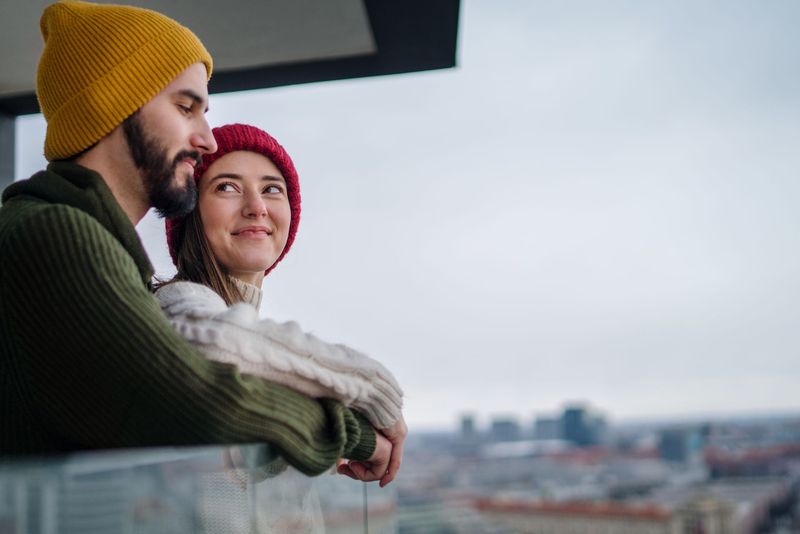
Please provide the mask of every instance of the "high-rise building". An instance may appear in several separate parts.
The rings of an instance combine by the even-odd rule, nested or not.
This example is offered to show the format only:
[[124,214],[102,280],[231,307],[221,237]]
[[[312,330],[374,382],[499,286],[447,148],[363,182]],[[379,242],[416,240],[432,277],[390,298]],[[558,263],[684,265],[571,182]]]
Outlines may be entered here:
[[701,427],[688,427],[676,427],[663,429],[659,432],[658,445],[658,449],[660,457],[665,460],[675,462],[688,462],[699,458],[704,442],[704,429]]
[[562,439],[563,435],[562,424],[562,420],[557,417],[539,417],[535,419],[534,428],[534,439],[544,440]]
[[593,444],[586,407],[579,406],[571,406],[564,410],[562,418],[563,436],[565,440],[569,441],[578,446],[587,446]]
[[470,414],[462,415],[460,423],[461,437],[467,440],[474,440],[477,436],[477,432],[475,424],[475,419],[474,415]]
[[562,438],[568,441],[579,447],[584,447],[598,444],[602,442],[606,433],[607,427],[606,421],[602,416],[592,413],[585,407],[581,405],[572,405],[565,408],[561,419],[562,427]]
[[511,418],[496,418],[492,420],[491,427],[491,439],[494,441],[515,441],[521,439],[522,435],[521,429],[519,423],[515,420]]

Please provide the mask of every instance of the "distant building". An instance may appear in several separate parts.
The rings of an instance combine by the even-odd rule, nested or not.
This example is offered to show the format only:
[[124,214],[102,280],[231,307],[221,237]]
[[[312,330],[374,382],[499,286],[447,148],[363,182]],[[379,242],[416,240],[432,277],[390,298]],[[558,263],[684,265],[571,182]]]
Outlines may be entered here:
[[475,508],[487,517],[493,524],[507,528],[516,533],[529,533],[570,534],[578,532],[612,532],[616,534],[672,534],[670,513],[662,508],[653,506],[634,506],[612,503],[568,502],[516,502],[500,499],[477,499],[474,504]]
[[733,509],[730,505],[711,499],[692,501],[672,510],[652,504],[634,505],[610,502],[584,502],[512,501],[505,499],[478,499],[473,503],[476,509],[495,525],[504,527],[518,533],[572,534],[577,532],[627,534],[725,534],[733,532],[734,518]]
[[493,441],[515,441],[522,438],[522,434],[520,425],[515,419],[509,418],[496,418],[492,420],[491,425],[490,436]]
[[563,436],[561,419],[557,417],[539,417],[535,420],[534,427],[534,438],[540,440],[548,440],[561,439]]
[[765,477],[785,475],[790,472],[790,465],[800,457],[800,443],[750,448],[746,447],[735,450],[727,450],[714,447],[708,447],[703,451],[711,479]]
[[585,446],[592,445],[593,443],[587,410],[583,407],[573,407],[565,408],[562,418],[563,435],[564,439],[578,446]]
[[[706,534],[717,533],[747,533],[764,532],[772,514],[781,515],[790,515],[796,501],[796,494],[791,481],[783,477],[742,478],[683,485],[665,485],[650,491],[644,499],[672,511],[674,517],[681,529],[675,532],[702,533]],[[797,532],[796,527],[786,532]]]
[[467,440],[474,440],[477,436],[477,432],[475,424],[475,417],[472,415],[462,415],[460,423],[460,428],[461,438]]
[[561,420],[562,437],[567,441],[579,447],[585,447],[599,444],[603,441],[607,426],[605,421],[601,416],[590,413],[586,407],[577,405],[578,406],[568,406],[564,411]]
[[700,428],[687,427],[677,427],[660,430],[658,440],[658,446],[659,456],[666,461],[685,463],[695,460],[699,458],[704,444],[702,433]]
[[593,444],[597,444],[606,443],[608,440],[608,424],[605,418],[600,415],[595,413],[590,416],[589,424],[591,439]]

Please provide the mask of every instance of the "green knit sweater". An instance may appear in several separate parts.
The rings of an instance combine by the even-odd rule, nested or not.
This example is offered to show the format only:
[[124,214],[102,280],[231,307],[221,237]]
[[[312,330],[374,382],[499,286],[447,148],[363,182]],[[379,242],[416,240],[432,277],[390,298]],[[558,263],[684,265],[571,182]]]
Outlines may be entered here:
[[209,361],[191,347],[168,323],[150,289],[153,270],[134,228],[99,174],[72,163],[56,162],[27,180],[12,184],[4,191],[0,219],[0,455],[61,452],[84,449],[149,446],[267,442],[278,448],[289,463],[308,474],[321,473],[342,456],[364,461],[375,448],[375,432],[361,415],[332,400],[313,400],[281,385],[239,374],[233,366]]

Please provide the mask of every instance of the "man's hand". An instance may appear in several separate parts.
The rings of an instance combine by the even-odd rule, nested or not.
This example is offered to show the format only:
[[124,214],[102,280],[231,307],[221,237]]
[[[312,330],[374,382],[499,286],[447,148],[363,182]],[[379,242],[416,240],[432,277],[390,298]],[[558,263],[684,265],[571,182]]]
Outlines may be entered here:
[[[338,473],[360,481],[368,482],[382,479],[387,473],[390,460],[392,457],[392,444],[386,437],[379,432],[376,432],[376,447],[371,457],[366,462],[352,461],[348,461],[341,459],[337,461],[337,471]],[[381,488],[385,485],[381,481]]]

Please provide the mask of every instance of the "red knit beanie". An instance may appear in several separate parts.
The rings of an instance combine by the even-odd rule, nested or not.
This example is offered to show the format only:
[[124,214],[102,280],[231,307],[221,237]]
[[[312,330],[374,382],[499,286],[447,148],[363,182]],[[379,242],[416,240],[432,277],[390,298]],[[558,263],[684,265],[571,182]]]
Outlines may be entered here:
[[[283,147],[270,135],[257,127],[241,124],[232,124],[214,128],[212,131],[218,146],[216,153],[204,155],[201,164],[195,168],[194,178],[197,184],[212,163],[228,153],[236,151],[249,151],[264,155],[276,166],[283,176],[286,182],[288,198],[291,211],[291,220],[286,244],[280,256],[265,272],[265,277],[288,252],[294,240],[300,220],[301,200],[298,175],[290,157]],[[166,227],[167,243],[173,263],[177,265],[177,251],[181,243],[185,218],[165,220]]]

